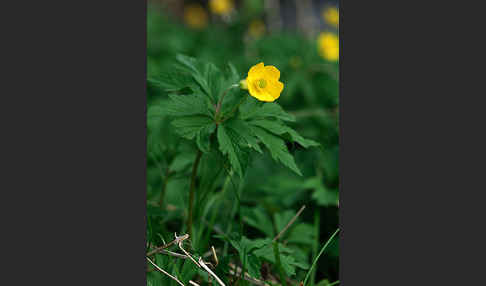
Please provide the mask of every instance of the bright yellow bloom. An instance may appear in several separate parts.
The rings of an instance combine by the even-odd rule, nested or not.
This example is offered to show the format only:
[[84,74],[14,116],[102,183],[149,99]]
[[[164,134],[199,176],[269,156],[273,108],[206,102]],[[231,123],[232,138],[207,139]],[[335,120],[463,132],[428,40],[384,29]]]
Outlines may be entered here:
[[232,10],[234,5],[232,0],[210,0],[209,5],[210,9],[212,13],[222,15],[227,14]]
[[326,32],[324,32],[319,35],[318,42],[318,49],[321,56],[325,59],[329,61],[338,61],[339,59],[339,39],[337,35],[332,33]]
[[283,83],[279,81],[280,75],[280,71],[276,67],[272,66],[264,66],[264,62],[262,62],[250,68],[248,75],[246,79],[246,82],[242,83],[242,87],[246,85],[249,91],[250,95],[256,98],[261,101],[272,102],[278,99],[284,87]]
[[264,23],[260,20],[253,20],[250,24],[249,26],[248,33],[251,37],[255,38],[259,38],[265,34],[266,28]]
[[184,7],[184,20],[186,24],[192,28],[199,29],[203,28],[207,26],[208,18],[208,16],[205,10],[201,5],[197,4],[190,4]]
[[322,16],[326,23],[327,23],[336,27],[340,26],[339,25],[339,10],[335,7],[329,7],[323,11]]

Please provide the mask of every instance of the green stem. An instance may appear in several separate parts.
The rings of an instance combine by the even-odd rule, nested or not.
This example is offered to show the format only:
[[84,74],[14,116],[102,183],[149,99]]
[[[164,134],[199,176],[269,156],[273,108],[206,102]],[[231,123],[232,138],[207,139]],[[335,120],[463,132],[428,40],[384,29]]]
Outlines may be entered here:
[[[207,233],[204,241],[208,241],[211,233],[213,229],[217,215],[220,214],[219,209],[221,202],[218,203],[220,204],[215,203],[214,211],[213,212],[210,219]],[[233,173],[232,169],[229,174],[227,176],[222,188],[221,192],[216,200],[217,203],[219,200],[223,200],[224,196],[225,196],[226,190],[230,182],[231,177]]]
[[234,84],[225,90],[225,91],[218,102],[216,107],[215,114],[215,119],[217,122],[218,118],[218,114],[219,115],[223,100],[226,95],[231,89],[239,86],[238,84]]
[[[320,208],[317,208],[317,211],[315,212],[314,223],[315,227],[314,231],[316,236],[312,247],[312,252],[313,258],[314,260],[317,256],[318,252],[319,240],[320,220]],[[314,286],[315,285],[316,269],[312,270],[311,275],[310,285]]]
[[193,166],[191,181],[190,189],[189,206],[188,211],[187,230],[190,237],[192,237],[192,233],[193,213],[193,205],[195,190],[195,183],[197,172],[198,167],[202,154],[202,152],[198,149],[197,155]]
[[277,267],[279,272],[280,278],[282,285],[287,286],[287,282],[286,282],[281,263],[279,249],[278,242],[276,241],[273,243],[274,247],[274,253]]
[[241,105],[242,104],[245,102],[248,96],[244,96],[240,102],[234,107],[232,111],[228,113],[230,116],[227,117],[222,120],[221,119],[221,123],[229,119],[230,118],[231,118],[231,114],[232,116],[234,112],[236,112]]
[[311,273],[315,267],[319,258],[330,243],[337,234],[339,231],[339,227],[332,235],[321,249],[319,253],[315,259],[311,267],[307,273],[307,274],[303,283],[303,286],[305,286],[307,281],[310,276]]

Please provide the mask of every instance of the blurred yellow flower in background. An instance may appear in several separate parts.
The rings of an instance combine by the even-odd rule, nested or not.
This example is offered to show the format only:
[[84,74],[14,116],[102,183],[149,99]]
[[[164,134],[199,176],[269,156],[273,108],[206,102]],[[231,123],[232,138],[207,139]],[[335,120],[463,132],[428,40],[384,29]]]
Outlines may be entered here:
[[324,10],[323,11],[322,16],[325,22],[330,25],[337,27],[339,26],[339,10],[335,7],[329,7]]
[[263,62],[260,63],[250,68],[246,81],[242,85],[247,87],[249,91],[250,95],[256,98],[261,101],[272,102],[278,99],[284,87],[283,83],[279,81],[280,75],[280,71],[276,67],[272,66],[264,66]]
[[233,8],[234,5],[232,0],[210,0],[209,5],[211,12],[215,14],[222,15],[228,14]]
[[199,29],[206,27],[208,22],[208,16],[206,11],[201,5],[197,4],[190,4],[184,7],[184,21],[188,26],[192,28]]
[[251,37],[255,38],[259,38],[264,35],[266,31],[266,27],[263,21],[258,19],[259,20],[255,20],[251,21],[251,22],[248,29],[248,33]]
[[321,56],[325,59],[329,61],[338,61],[339,59],[339,39],[337,35],[333,33],[327,32],[323,32],[319,35],[318,40],[318,50]]

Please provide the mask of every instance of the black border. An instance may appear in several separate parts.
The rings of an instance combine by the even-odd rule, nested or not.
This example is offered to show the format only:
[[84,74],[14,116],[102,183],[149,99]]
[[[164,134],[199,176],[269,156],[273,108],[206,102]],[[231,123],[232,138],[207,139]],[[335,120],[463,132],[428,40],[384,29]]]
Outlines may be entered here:
[[2,71],[1,98],[10,102],[0,104],[2,111],[2,158],[3,172],[1,181],[2,231],[2,258],[7,266],[2,272],[0,285],[145,285],[145,279],[146,151],[146,1],[86,1],[14,1],[2,3],[0,10],[3,26],[8,31],[2,34]]

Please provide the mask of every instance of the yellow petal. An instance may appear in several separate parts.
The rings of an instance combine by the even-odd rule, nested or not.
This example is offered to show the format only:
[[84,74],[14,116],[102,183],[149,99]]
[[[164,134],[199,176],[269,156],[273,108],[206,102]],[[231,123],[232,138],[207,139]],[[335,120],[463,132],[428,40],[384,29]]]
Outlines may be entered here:
[[280,97],[280,95],[283,90],[284,86],[282,82],[276,81],[272,81],[270,82],[269,82],[267,87],[266,90],[274,100]]
[[280,71],[274,66],[269,65],[264,67],[267,78],[275,80],[278,80],[280,77]]
[[250,69],[248,73],[248,78],[251,82],[252,81],[255,79],[261,78],[263,76],[261,76],[264,72],[265,71],[263,61],[252,67]]
[[261,101],[271,102],[275,100],[267,91],[263,90],[259,90],[252,86],[249,86],[250,95],[256,98]]

